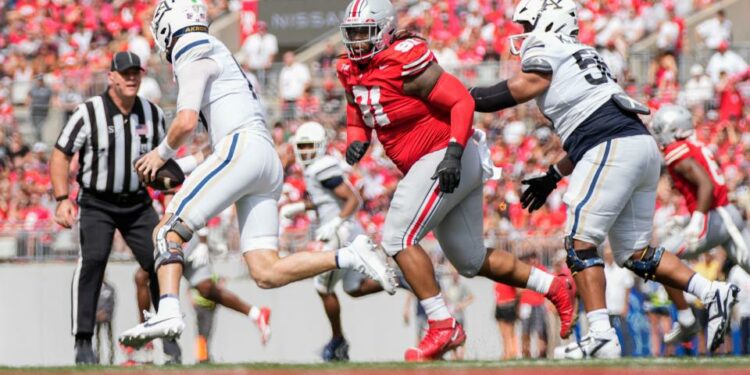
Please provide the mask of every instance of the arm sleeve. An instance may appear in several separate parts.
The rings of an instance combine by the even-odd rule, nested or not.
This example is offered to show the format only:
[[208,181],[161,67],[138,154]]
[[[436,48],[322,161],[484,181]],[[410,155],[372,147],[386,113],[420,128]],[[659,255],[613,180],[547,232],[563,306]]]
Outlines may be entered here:
[[347,145],[348,145],[355,141],[366,142],[370,142],[371,138],[371,129],[365,125],[359,112],[355,105],[348,103],[347,106]]
[[474,109],[475,104],[473,98],[460,81],[450,74],[444,72],[439,78],[428,97],[428,102],[434,106],[449,111],[451,116],[451,139],[464,147],[469,138],[473,133],[472,129]]
[[201,107],[204,91],[208,81],[219,74],[219,67],[217,63],[211,59],[206,58],[186,62],[180,69],[177,74],[177,79],[179,90],[177,99],[176,112],[186,109],[192,110],[199,112]]
[[72,115],[62,130],[55,145],[55,147],[70,157],[77,152],[84,144],[89,132],[89,126],[84,114],[86,111],[86,104],[80,104]]
[[[347,102],[346,113],[347,135],[347,146],[355,141],[366,142],[370,142],[371,136],[371,128],[367,127],[357,106],[345,99]],[[351,94],[351,89],[347,82],[348,78],[351,73],[351,62],[345,61],[345,59],[339,59],[337,66],[337,76],[342,86],[348,94]]]

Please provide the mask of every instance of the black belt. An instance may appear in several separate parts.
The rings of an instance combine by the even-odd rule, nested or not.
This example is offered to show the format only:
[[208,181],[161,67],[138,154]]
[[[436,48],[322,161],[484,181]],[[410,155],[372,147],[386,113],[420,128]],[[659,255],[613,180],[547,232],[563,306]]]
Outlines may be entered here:
[[102,192],[90,189],[83,189],[83,194],[94,198],[116,204],[129,205],[140,203],[147,203],[151,201],[151,199],[147,191],[144,189],[134,192],[124,193]]

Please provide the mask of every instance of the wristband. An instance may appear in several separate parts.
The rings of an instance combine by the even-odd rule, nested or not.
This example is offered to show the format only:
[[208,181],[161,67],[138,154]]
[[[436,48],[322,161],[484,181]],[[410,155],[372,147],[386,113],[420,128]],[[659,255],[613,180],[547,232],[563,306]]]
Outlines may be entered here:
[[55,196],[55,200],[56,202],[60,202],[68,199],[68,194],[64,194],[64,195]]
[[176,154],[177,150],[170,147],[168,143],[166,137],[159,145],[157,148],[157,151],[161,159],[166,160],[173,158]]

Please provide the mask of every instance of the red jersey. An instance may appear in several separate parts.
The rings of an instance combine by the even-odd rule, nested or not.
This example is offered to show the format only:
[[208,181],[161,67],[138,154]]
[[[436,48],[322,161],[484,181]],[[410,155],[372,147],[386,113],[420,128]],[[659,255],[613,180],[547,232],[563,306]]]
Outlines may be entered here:
[[495,283],[495,299],[497,305],[501,305],[514,302],[516,299],[516,289],[513,287],[506,284],[500,283]]
[[427,103],[420,98],[408,95],[403,90],[404,81],[423,72],[435,58],[424,40],[416,38],[397,40],[386,49],[373,56],[365,66],[352,61],[347,57],[342,57],[337,64],[337,75],[345,90],[353,96],[363,123],[369,128],[375,129],[387,155],[404,175],[415,162],[425,155],[446,147],[451,136],[450,129],[450,112],[430,107]]
[[690,213],[695,211],[697,204],[697,187],[684,178],[684,177],[675,171],[675,167],[679,161],[689,158],[693,159],[707,172],[711,179],[714,186],[713,193],[713,200],[710,209],[727,205],[729,203],[728,196],[728,189],[725,184],[725,180],[717,164],[714,160],[711,151],[695,141],[687,139],[675,142],[665,147],[664,152],[668,171],[674,183],[675,188],[683,195]]

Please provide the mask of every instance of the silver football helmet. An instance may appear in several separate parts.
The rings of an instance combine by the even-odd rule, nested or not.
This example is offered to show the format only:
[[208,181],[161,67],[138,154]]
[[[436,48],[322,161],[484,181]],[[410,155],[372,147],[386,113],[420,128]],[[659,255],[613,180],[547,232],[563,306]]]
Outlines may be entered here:
[[516,43],[535,33],[547,33],[562,34],[568,36],[577,37],[578,33],[577,6],[573,0],[522,0],[516,7],[513,17],[513,21],[524,26],[524,34],[511,35],[509,38],[511,53],[515,55],[520,54],[520,48],[516,46]]
[[397,25],[395,9],[389,0],[353,0],[347,7],[344,20],[340,26],[344,43],[349,57],[352,61],[359,61],[371,58],[376,54],[386,49],[393,41]]
[[310,165],[317,160],[324,156],[327,148],[327,141],[326,132],[323,126],[316,122],[307,122],[299,126],[291,141],[294,147],[294,152],[296,160],[304,167]]
[[170,62],[169,51],[175,38],[189,32],[208,32],[207,7],[201,0],[161,0],[156,6],[150,27],[156,44],[163,58]]
[[684,107],[676,105],[668,104],[662,106],[654,115],[651,122],[651,129],[657,141],[662,147],[670,144],[678,140],[687,138],[693,135],[694,131],[693,121],[691,112]]

